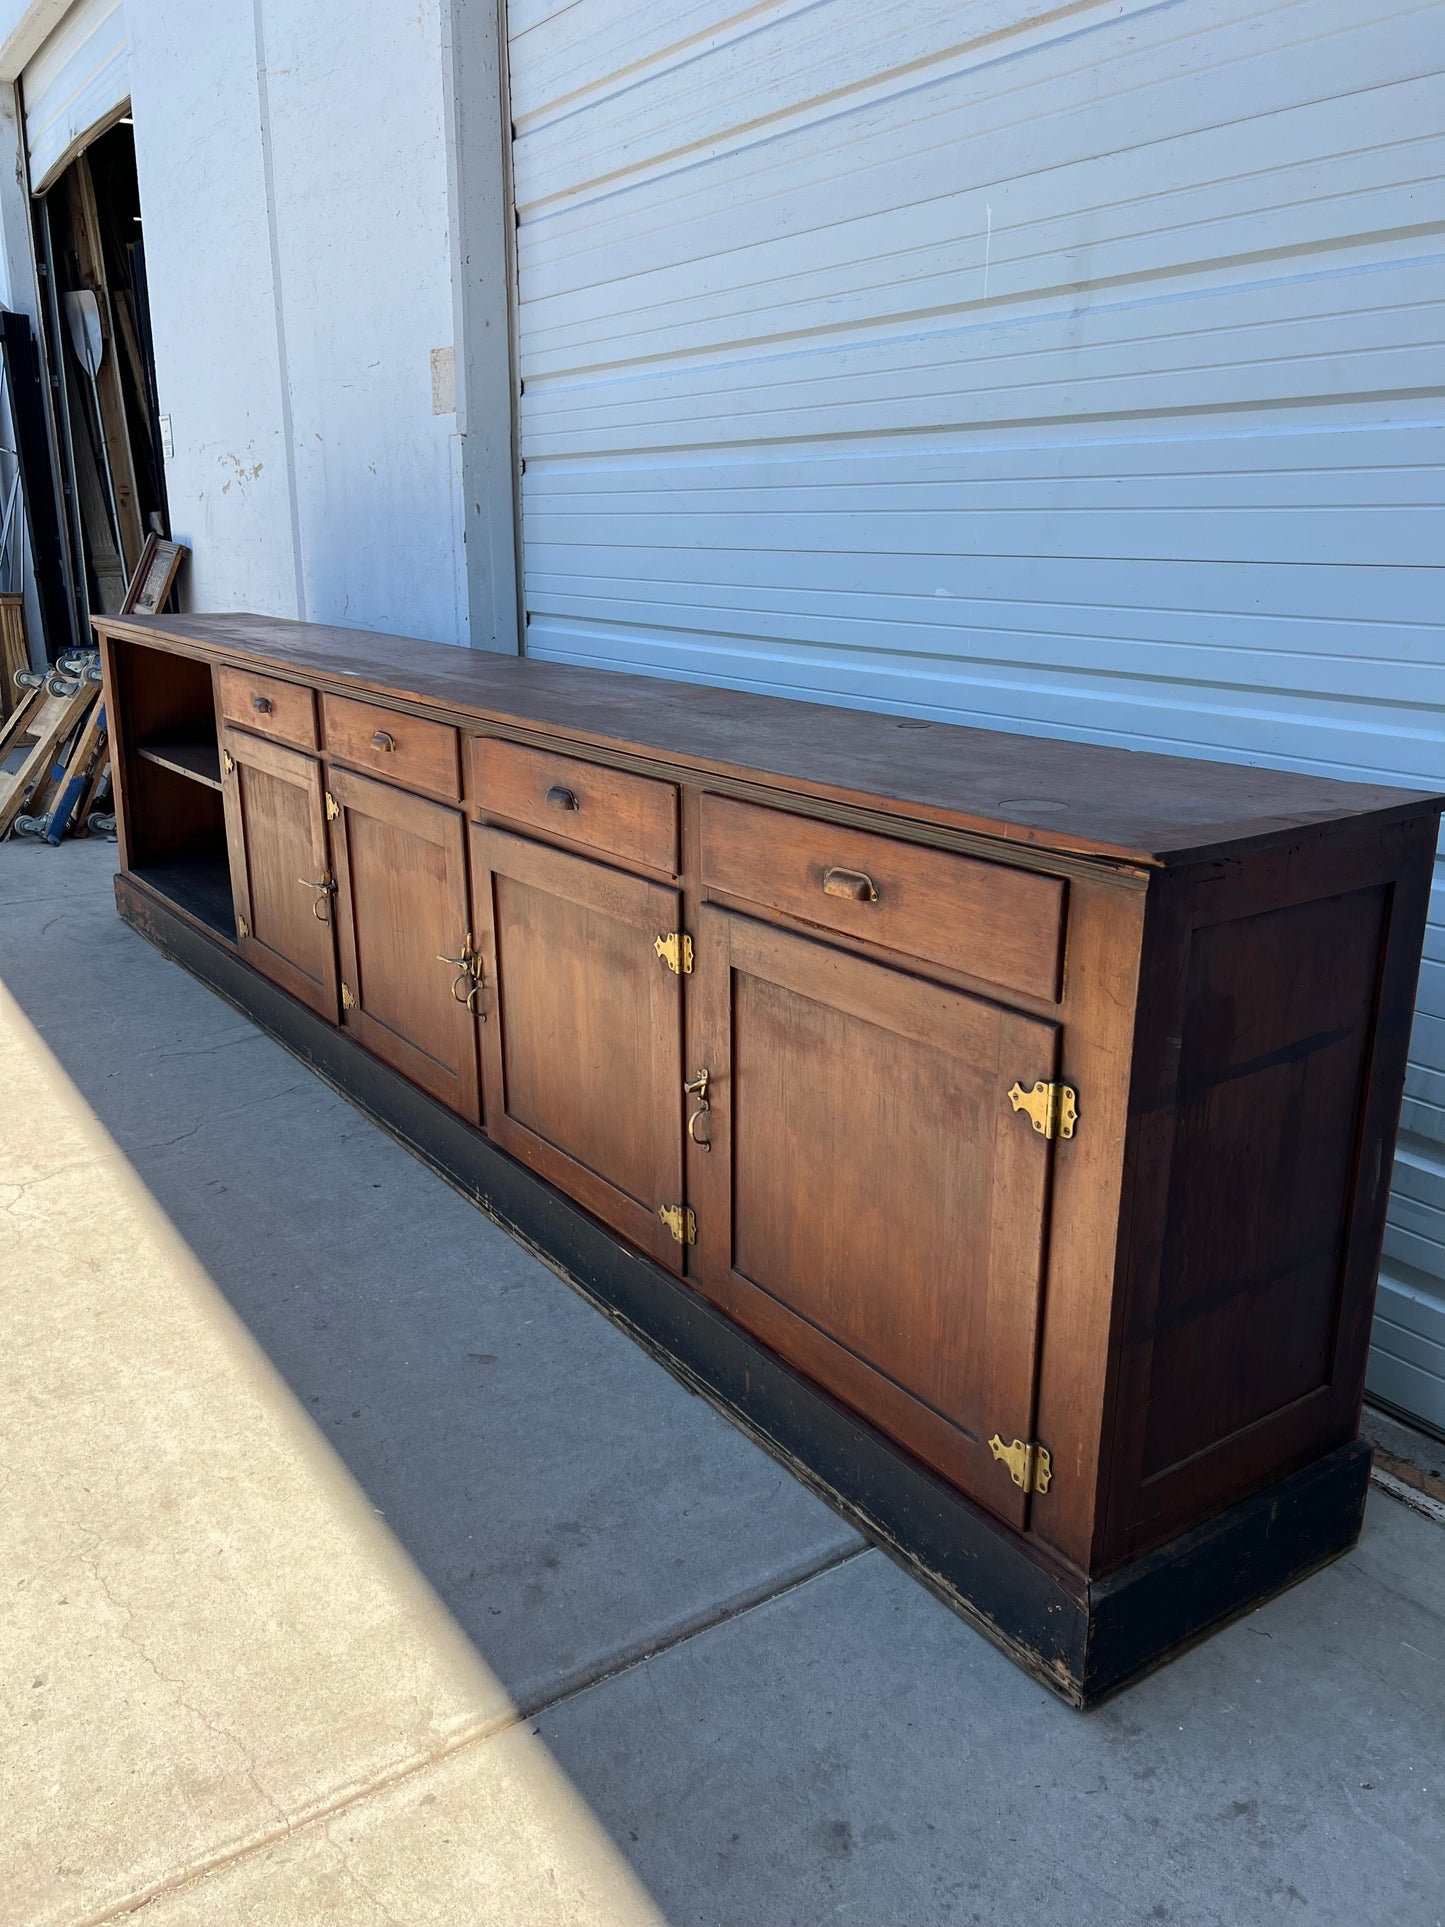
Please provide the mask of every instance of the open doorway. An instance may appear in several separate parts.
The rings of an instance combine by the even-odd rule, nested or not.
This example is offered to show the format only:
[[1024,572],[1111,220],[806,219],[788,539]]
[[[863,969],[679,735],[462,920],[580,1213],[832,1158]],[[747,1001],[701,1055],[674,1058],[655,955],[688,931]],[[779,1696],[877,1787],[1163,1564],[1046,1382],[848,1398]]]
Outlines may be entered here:
[[146,286],[144,246],[132,127],[128,117],[110,126],[83,149],[35,202],[36,249],[44,284],[44,314],[70,543],[77,634],[86,635],[91,613],[117,613],[148,535],[170,535]]

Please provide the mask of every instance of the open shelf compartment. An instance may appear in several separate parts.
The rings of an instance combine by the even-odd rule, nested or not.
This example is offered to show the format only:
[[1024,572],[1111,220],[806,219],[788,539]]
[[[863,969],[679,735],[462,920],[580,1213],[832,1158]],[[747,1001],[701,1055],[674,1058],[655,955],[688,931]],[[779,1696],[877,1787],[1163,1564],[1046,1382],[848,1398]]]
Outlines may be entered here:
[[212,674],[208,663],[127,641],[114,642],[114,684],[128,798],[128,862],[131,872],[191,917],[228,940],[235,941],[236,929],[221,790],[221,767]]

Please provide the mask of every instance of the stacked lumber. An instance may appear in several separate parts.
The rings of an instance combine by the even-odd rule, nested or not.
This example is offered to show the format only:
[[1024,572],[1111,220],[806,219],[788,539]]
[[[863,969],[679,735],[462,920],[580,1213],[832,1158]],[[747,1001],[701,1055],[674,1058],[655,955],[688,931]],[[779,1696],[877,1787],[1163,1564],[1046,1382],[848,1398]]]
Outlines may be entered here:
[[[88,650],[64,657],[47,673],[18,668],[5,677],[21,694],[0,730],[0,841],[12,834],[36,836],[55,846],[67,834],[114,831],[114,816],[103,809],[110,776],[106,714],[100,691],[102,677],[97,650]],[[119,610],[156,613],[165,607],[189,548],[153,534],[147,538]]]
[[45,675],[24,670],[13,677],[20,697],[0,731],[0,839],[13,833],[36,836],[56,845],[68,831],[84,834],[109,771],[106,717],[100,688],[101,674],[95,651],[68,657]]

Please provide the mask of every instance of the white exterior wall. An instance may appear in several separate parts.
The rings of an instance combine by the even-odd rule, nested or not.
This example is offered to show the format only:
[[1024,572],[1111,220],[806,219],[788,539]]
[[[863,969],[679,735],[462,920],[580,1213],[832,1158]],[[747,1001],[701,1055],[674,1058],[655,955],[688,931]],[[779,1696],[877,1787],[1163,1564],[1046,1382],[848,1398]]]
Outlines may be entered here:
[[193,547],[191,598],[198,609],[244,608],[454,641],[465,638],[465,581],[456,475],[455,414],[432,415],[431,350],[453,344],[451,262],[438,0],[406,8],[358,0],[341,14],[312,0],[269,0],[264,8],[222,0],[191,10],[152,0],[127,0],[132,37],[132,98],[160,403],[170,416],[176,451],[166,468],[173,534]]
[[[1130,746],[1445,789],[1445,520],[1442,516],[1445,266],[1441,245],[1445,8],[1430,0],[771,0],[511,0],[527,650],[536,655]],[[1445,885],[1436,892],[1386,1253],[1372,1385],[1445,1427]]]
[[[453,223],[454,124],[453,9],[467,0],[359,0],[339,11],[320,0],[215,0],[193,9],[157,0],[125,0],[132,104],[160,402],[175,439],[166,474],[173,534],[194,552],[184,593],[197,610],[245,609],[485,646],[516,647],[509,477],[510,398],[504,384],[473,408],[490,433],[506,541],[485,555],[487,582],[469,585],[463,522],[461,418],[443,388],[434,413],[433,351],[452,357],[457,346],[460,242]],[[38,8],[0,7],[4,78],[16,74],[62,11],[48,1]],[[505,337],[505,270],[498,267],[496,325]],[[477,611],[493,593],[496,621]]]

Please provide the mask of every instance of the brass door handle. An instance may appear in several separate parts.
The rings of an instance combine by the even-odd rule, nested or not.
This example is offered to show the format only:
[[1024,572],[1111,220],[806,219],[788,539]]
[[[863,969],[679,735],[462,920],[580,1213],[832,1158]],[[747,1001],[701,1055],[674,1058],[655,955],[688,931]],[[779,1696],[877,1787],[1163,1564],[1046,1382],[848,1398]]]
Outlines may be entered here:
[[255,695],[251,698],[253,710],[261,714],[268,714],[273,711],[273,703],[269,698],[259,695]]
[[[298,877],[298,882],[317,893],[313,900],[313,914],[319,922],[329,925],[331,921],[329,913],[329,898],[335,894],[337,887],[335,880],[329,876],[318,882]],[[322,914],[324,905],[327,914]]]
[[371,746],[376,750],[388,752],[394,751],[397,745],[393,736],[384,730],[378,729],[374,734],[371,740]]
[[823,874],[822,885],[824,893],[834,897],[859,902],[877,902],[878,892],[872,880],[866,873],[835,867],[831,867]]
[[581,807],[574,792],[567,788],[559,785],[548,788],[544,799],[547,804],[553,807],[567,811],[576,811]]

